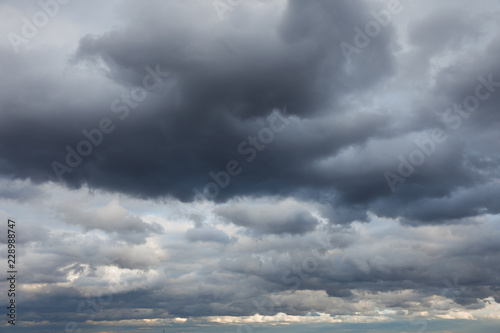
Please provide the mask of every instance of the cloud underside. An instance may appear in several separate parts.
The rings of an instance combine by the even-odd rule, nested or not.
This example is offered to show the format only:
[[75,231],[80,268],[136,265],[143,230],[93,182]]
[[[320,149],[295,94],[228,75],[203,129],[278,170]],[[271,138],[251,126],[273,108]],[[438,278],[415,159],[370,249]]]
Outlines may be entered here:
[[[498,93],[488,91],[498,89],[498,83],[479,91],[489,97],[481,101],[477,111],[442,115],[456,103],[462,104],[483,80],[495,82],[500,76],[497,65],[498,35],[485,28],[496,22],[485,13],[483,26],[465,10],[432,10],[431,18],[411,20],[404,43],[395,20],[408,14],[411,3],[402,3],[392,16],[393,23],[382,27],[366,46],[353,53],[345,53],[339,45],[363,46],[357,32],[375,20],[373,15],[388,10],[386,5],[356,1],[292,1],[238,6],[231,18],[224,22],[192,5],[153,3],[145,7],[131,3],[121,5],[128,22],[117,29],[81,36],[75,48],[52,59],[50,48],[39,48],[15,57],[8,48],[3,48],[3,72],[11,79],[2,94],[1,173],[17,178],[28,178],[35,182],[60,181],[72,188],[87,184],[90,188],[110,190],[146,198],[170,197],[190,202],[200,193],[211,200],[223,202],[235,196],[281,195],[331,202],[333,223],[346,223],[365,218],[368,209],[387,217],[402,217],[413,223],[446,221],[498,212],[499,205],[488,197],[497,193],[498,154],[493,143],[496,137]],[[444,129],[444,141],[432,142],[434,129]],[[228,164],[239,173],[227,174]],[[221,172],[229,175],[229,182],[222,178]],[[155,77],[164,83],[159,88]],[[237,17],[246,13],[241,23]],[[281,117],[272,116],[279,109]]]

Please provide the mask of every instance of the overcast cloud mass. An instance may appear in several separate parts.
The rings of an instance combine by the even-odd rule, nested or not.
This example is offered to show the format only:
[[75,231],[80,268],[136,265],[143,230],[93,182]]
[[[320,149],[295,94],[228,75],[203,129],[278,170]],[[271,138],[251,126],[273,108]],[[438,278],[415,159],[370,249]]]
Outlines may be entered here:
[[[15,327],[8,323],[7,309],[3,306],[1,330],[26,332],[225,332],[498,332],[500,321],[500,133],[500,2],[493,0],[258,0],[38,1],[0,0],[0,201],[2,276],[7,276],[7,219],[16,221],[17,278]],[[9,281],[3,277],[0,283],[2,304],[8,304]]]

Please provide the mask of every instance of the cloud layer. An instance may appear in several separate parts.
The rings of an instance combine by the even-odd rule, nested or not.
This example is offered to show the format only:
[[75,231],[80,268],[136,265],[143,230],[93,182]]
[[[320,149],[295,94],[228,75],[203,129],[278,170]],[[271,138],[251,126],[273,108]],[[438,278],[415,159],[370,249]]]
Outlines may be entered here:
[[21,302],[23,325],[39,325],[48,331],[63,328],[69,321],[103,331],[114,325],[131,328],[167,325],[181,331],[208,325],[224,327],[256,323],[406,323],[386,329],[407,330],[424,322],[443,319],[498,321],[500,250],[498,244],[500,156],[497,149],[500,97],[499,35],[498,2],[432,1],[290,0],[244,2],[228,1],[110,1],[106,3],[49,1],[38,3],[8,0],[0,2],[0,49],[2,80],[0,92],[0,217],[18,219],[23,278]]

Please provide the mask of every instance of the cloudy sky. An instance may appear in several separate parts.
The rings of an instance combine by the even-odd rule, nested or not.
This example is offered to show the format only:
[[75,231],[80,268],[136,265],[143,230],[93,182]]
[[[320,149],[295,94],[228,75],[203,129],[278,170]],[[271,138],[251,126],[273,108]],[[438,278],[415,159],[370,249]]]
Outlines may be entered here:
[[7,219],[16,220],[17,262],[16,327],[9,326],[3,309],[1,329],[23,332],[367,332],[497,332],[500,321],[500,205],[500,133],[500,2],[493,0],[330,0],[158,0],[136,1],[0,0],[0,204],[2,268],[1,303],[7,305]]

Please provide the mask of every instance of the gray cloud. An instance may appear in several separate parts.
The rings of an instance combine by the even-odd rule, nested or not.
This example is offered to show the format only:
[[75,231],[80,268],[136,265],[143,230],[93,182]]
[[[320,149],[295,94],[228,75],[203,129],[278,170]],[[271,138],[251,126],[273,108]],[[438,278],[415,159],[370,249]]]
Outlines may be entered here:
[[224,218],[229,222],[249,229],[254,233],[258,235],[267,234],[281,234],[285,233],[294,234],[303,234],[314,230],[318,222],[306,208],[298,206],[296,202],[279,202],[281,203],[255,204],[250,206],[245,204],[233,204],[229,206],[218,208],[215,213]]
[[[89,102],[87,96],[96,94],[91,88],[78,88],[83,84],[68,77],[46,83],[31,97],[32,101],[9,106],[23,109],[24,116],[17,115],[9,118],[4,135],[12,136],[14,131],[26,133],[14,147],[4,146],[4,172],[39,182],[55,177],[51,164],[55,161],[64,164],[67,153],[65,146],[77,149],[77,143],[86,138],[80,132],[98,127],[101,118],[109,117],[117,129],[104,137],[103,142],[71,172],[63,172],[63,178],[71,188],[86,183],[92,187],[123,191],[130,194],[147,197],[171,195],[187,201],[194,197],[193,187],[202,187],[210,180],[208,172],[223,170],[227,162],[236,158],[245,170],[232,185],[222,191],[217,199],[227,199],[236,194],[278,193],[284,189],[335,187],[340,184],[310,172],[311,161],[327,156],[350,144],[362,143],[379,130],[372,124],[383,124],[387,119],[372,115],[353,124],[339,103],[341,95],[364,91],[392,72],[393,57],[388,44],[393,28],[386,28],[356,60],[358,70],[347,74],[345,58],[337,45],[351,34],[353,26],[369,19],[369,8],[361,2],[310,2],[291,1],[284,9],[283,16],[263,25],[254,18],[245,30],[229,30],[214,18],[195,11],[187,12],[172,4],[156,3],[140,8],[141,17],[134,9],[138,7],[131,4],[125,12],[131,23],[121,28],[98,35],[83,36],[65,72],[74,71],[87,61],[87,66],[129,90],[142,84],[148,66],[172,73],[177,85],[163,96],[150,97],[130,113],[129,118],[122,122],[119,118],[123,113],[110,110],[112,102],[122,94],[102,80],[89,85],[105,90]],[[295,118],[291,129],[276,135],[275,139],[250,165],[238,152],[238,144],[260,130],[266,123],[262,121],[273,109],[285,107]],[[197,24],[187,27],[182,17],[198,16]],[[30,74],[32,86],[43,80],[44,72],[37,71],[38,79]],[[66,90],[73,97],[62,99],[52,92]],[[47,96],[55,96],[44,104],[36,103]],[[87,102],[71,106],[67,104],[68,100]],[[57,72],[55,65],[47,67],[46,72]],[[123,102],[115,105],[119,109],[127,106]],[[208,28],[214,37],[205,38]],[[46,105],[46,111],[42,113],[39,105]],[[30,161],[30,156],[37,156],[37,162]],[[181,97],[172,99],[173,94]]]
[[215,228],[207,227],[199,227],[197,228],[189,229],[186,233],[186,240],[193,242],[208,242],[227,243],[232,242],[230,238],[227,234],[222,231]]
[[[149,328],[142,319],[163,319],[179,331],[196,331],[219,320],[217,328],[236,330],[231,325],[255,314],[300,316],[300,320],[342,320],[343,324],[373,320],[405,322],[392,331],[409,331],[408,322],[426,312],[430,320],[450,318],[498,319],[500,257],[498,219],[499,166],[498,141],[500,90],[498,2],[485,0],[479,4],[466,1],[401,1],[401,9],[376,33],[365,31],[389,6],[390,1],[260,1],[235,3],[226,19],[220,19],[210,1],[171,1],[109,1],[105,6],[95,1],[69,3],[16,54],[6,38],[0,42],[2,82],[0,92],[0,219],[17,219],[21,260],[23,321],[42,325],[46,331],[60,330],[69,319],[84,327],[87,317],[76,311],[79,302],[109,294],[114,300],[99,307],[94,319],[101,332],[118,323],[131,330]],[[21,31],[23,15],[30,19],[40,4],[0,0],[0,32]],[[60,183],[53,169],[55,160],[61,168],[84,149],[86,139],[93,151],[63,171]],[[355,44],[360,37],[370,42],[346,59],[340,43]],[[392,190],[387,181],[386,171],[400,177]],[[442,142],[432,139],[436,129],[442,129]],[[209,183],[218,188],[218,195],[209,196]],[[241,171],[229,175],[233,160]],[[2,237],[0,248],[5,253],[8,243]],[[438,324],[440,331],[456,331]]]

